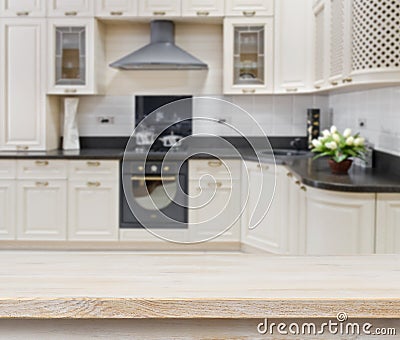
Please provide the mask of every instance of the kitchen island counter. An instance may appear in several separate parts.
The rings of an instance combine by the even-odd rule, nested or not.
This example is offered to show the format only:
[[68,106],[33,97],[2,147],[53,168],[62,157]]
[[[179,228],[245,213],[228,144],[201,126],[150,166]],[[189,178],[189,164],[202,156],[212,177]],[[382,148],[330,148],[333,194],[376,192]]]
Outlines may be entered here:
[[369,256],[313,257],[285,257],[234,252],[179,252],[171,253],[119,252],[1,251],[0,256],[0,319],[21,318],[57,319],[61,318],[86,319],[118,319],[123,318],[140,319],[147,318],[196,319],[209,318],[237,319],[275,317],[335,317],[340,312],[346,312],[351,318],[391,318],[400,316],[400,274],[399,270],[400,256],[379,255]]

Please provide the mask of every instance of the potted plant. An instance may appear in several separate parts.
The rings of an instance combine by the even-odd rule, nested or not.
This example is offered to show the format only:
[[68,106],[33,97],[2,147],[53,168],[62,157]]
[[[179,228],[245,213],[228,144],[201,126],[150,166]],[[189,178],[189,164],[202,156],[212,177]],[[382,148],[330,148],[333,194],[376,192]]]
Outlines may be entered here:
[[334,125],[328,130],[324,130],[319,138],[312,141],[313,148],[311,151],[318,154],[312,159],[315,159],[326,156],[330,157],[328,161],[333,174],[346,174],[351,166],[352,164],[352,159],[357,158],[364,159],[365,145],[365,139],[359,136],[359,134],[352,135],[352,131],[348,128],[344,130],[343,134],[340,133]]

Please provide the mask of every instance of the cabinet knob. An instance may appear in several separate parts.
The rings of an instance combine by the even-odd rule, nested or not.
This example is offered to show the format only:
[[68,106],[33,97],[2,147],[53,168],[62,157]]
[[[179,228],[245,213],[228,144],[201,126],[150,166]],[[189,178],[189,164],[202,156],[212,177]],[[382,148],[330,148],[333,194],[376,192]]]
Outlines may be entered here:
[[257,11],[244,11],[242,12],[244,16],[250,17],[251,16],[255,16],[256,12]]
[[87,186],[90,187],[100,187],[101,185],[101,183],[97,181],[94,182],[90,181],[88,183],[87,181]]
[[301,187],[300,185],[300,189],[305,192],[307,191],[307,188],[306,187],[302,185]]
[[15,13],[17,14],[15,15],[20,16],[29,16],[30,12],[28,11],[20,11]]
[[36,187],[47,187],[49,186],[49,182],[39,182],[39,181],[35,183]]
[[296,179],[295,184],[300,186],[301,184],[301,183],[298,179],[297,181]]
[[73,88],[71,89],[65,89],[64,92],[67,93],[76,93],[77,91],[78,90]]
[[344,78],[343,81],[343,83],[350,83],[354,80],[351,78]]
[[338,84],[338,82],[336,81],[331,81],[331,85],[333,86],[337,86]]
[[164,11],[154,11],[153,14],[155,16],[162,16],[166,15],[166,12]]
[[220,160],[216,161],[209,161],[208,164],[210,167],[220,167],[222,165],[222,161],[218,161]]
[[209,14],[209,12],[207,11],[197,11],[196,14],[198,16],[208,16]]
[[297,92],[298,90],[298,88],[286,88],[286,92]]
[[122,16],[123,14],[123,12],[121,11],[112,11],[111,10],[110,15],[115,16]]
[[318,90],[319,89],[321,89],[321,86],[317,85],[315,85],[314,88]]
[[38,166],[48,166],[49,164],[49,162],[47,161],[37,161],[34,163]]
[[254,89],[242,89],[242,92],[245,94],[253,94],[257,91]]
[[98,167],[102,164],[100,162],[96,161],[87,161],[87,165],[90,167]]
[[209,188],[210,187],[214,187],[214,186],[218,188],[221,188],[222,186],[222,182],[216,182],[215,184],[213,183],[208,183]]
[[292,178],[293,177],[293,173],[289,172],[287,173],[287,177]]
[[64,13],[66,17],[67,16],[77,16],[78,12],[76,11],[68,11]]
[[18,151],[24,151],[29,150],[29,146],[21,145],[17,145],[16,148]]

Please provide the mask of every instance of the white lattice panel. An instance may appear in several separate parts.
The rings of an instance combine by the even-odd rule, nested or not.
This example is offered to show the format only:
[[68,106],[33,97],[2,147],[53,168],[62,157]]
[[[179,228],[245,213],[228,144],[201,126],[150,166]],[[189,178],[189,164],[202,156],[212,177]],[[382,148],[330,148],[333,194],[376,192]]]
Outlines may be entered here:
[[331,77],[339,75],[343,72],[343,67],[344,35],[344,1],[350,1],[348,0],[331,0],[330,27],[330,75]]
[[400,0],[353,0],[352,17],[353,17],[352,50],[352,69],[355,71],[360,70],[390,68],[391,69],[395,68],[400,69]]
[[325,42],[324,35],[325,35],[324,31],[324,20],[325,12],[323,6],[319,11],[315,13],[315,41],[316,39],[315,46],[315,78],[317,81],[324,79],[324,40]]

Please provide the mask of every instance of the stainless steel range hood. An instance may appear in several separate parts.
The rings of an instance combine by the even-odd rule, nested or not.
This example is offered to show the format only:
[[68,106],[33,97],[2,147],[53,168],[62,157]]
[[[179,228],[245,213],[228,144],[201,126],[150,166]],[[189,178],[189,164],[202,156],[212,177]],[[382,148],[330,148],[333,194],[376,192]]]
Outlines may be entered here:
[[151,43],[110,64],[110,67],[126,70],[199,70],[208,69],[207,65],[187,52],[175,45],[174,38],[174,22],[167,20],[155,20],[151,22]]

